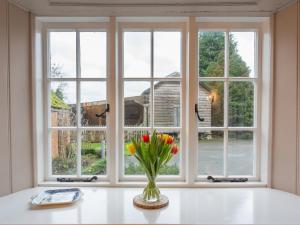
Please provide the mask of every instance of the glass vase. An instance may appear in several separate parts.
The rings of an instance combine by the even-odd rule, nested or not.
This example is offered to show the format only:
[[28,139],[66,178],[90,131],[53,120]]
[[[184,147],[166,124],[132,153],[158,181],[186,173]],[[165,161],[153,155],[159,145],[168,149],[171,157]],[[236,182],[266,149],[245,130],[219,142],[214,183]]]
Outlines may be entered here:
[[152,179],[148,179],[148,183],[146,187],[144,189],[143,194],[143,198],[145,202],[151,203],[159,201],[160,195],[160,191],[156,184],[156,178],[150,178]]

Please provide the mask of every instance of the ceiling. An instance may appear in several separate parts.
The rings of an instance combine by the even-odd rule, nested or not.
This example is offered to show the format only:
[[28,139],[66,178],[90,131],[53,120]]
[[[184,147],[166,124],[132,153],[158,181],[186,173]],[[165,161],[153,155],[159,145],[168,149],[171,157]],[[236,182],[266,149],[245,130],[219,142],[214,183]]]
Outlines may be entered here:
[[188,16],[192,15],[201,16],[268,16],[291,3],[295,0],[9,0],[13,3],[30,11],[39,16]]

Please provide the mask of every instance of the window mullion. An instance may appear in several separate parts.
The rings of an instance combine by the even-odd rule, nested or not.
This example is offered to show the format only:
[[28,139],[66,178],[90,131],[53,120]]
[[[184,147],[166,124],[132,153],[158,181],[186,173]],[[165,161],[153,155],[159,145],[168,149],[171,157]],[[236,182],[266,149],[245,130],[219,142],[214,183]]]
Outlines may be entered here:
[[77,118],[77,176],[80,177],[81,175],[81,131],[79,128],[81,124],[81,117],[80,96],[81,92],[80,84],[80,81],[77,79],[81,77],[81,68],[80,45],[80,33],[77,29],[76,32],[76,79],[77,77],[76,86],[76,94]]
[[151,89],[150,93],[151,97],[151,122],[150,120],[151,133],[153,132],[154,128],[154,33],[152,29],[151,31],[151,62],[151,85],[150,89]]
[[[227,177],[228,175],[228,170],[227,172],[228,166],[228,79],[225,79],[224,84],[224,128],[225,126],[224,135],[224,176]],[[225,51],[224,68],[224,72],[225,78],[228,78],[229,76],[229,50],[230,52],[229,45],[229,31],[226,31],[225,34]]]

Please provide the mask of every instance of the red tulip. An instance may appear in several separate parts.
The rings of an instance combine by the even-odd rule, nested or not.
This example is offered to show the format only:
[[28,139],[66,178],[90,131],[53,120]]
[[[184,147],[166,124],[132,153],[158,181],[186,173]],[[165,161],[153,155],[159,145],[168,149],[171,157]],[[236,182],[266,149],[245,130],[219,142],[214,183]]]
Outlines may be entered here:
[[149,134],[146,134],[142,136],[142,141],[146,143],[149,143],[150,139],[150,138]]
[[174,138],[172,136],[168,136],[166,140],[166,143],[171,145],[173,142]]
[[174,156],[175,155],[178,153],[179,149],[177,145],[176,144],[174,145],[173,146],[171,150],[171,152]]

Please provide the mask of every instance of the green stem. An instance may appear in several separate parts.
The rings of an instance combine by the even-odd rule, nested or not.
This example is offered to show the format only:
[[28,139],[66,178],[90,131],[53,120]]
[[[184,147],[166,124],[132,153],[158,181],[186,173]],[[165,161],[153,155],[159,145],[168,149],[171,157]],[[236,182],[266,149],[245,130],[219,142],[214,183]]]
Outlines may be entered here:
[[155,177],[153,178],[154,177],[149,178],[148,176],[148,183],[143,192],[144,199],[145,201],[149,201],[154,199],[159,200],[160,195],[160,191],[158,187],[156,186]]

